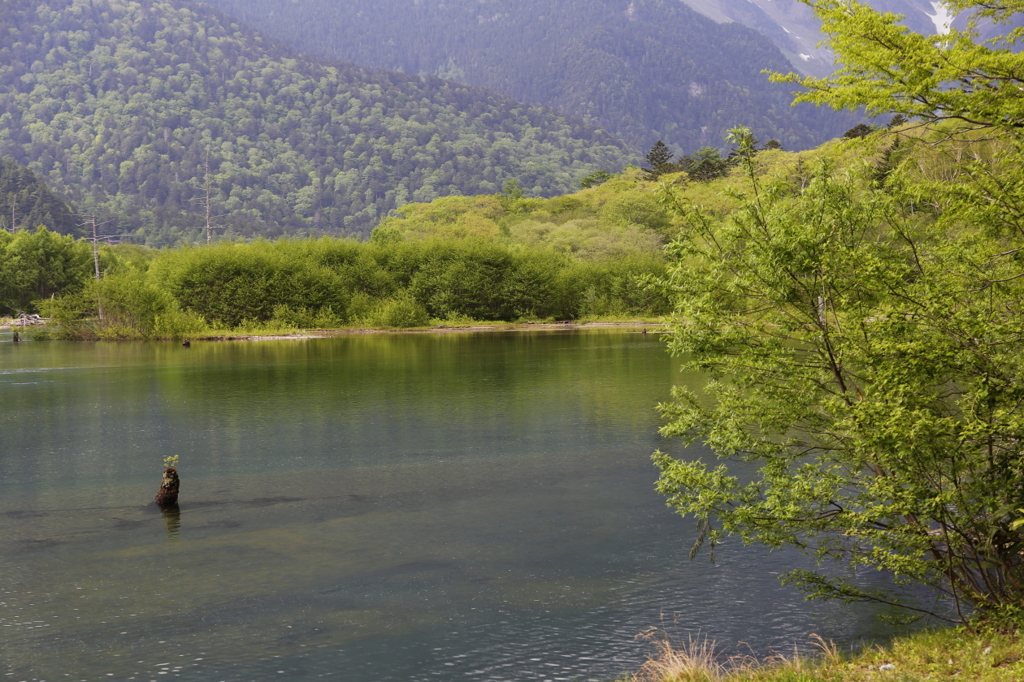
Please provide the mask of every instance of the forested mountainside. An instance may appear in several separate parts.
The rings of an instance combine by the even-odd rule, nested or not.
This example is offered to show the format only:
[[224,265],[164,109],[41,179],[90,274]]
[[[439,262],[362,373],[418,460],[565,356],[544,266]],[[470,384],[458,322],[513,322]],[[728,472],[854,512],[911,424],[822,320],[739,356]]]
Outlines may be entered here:
[[719,146],[727,129],[742,124],[752,128],[760,139],[777,139],[788,149],[804,149],[841,134],[858,121],[853,115],[808,107],[791,108],[790,87],[770,84],[761,70],[791,71],[793,66],[770,40],[754,30],[737,23],[720,24],[675,0],[349,0],[208,0],[212,4],[303,51],[409,73],[427,73],[487,87],[518,100],[551,105],[567,113],[588,117],[638,149],[647,150],[659,139],[687,154],[704,145]]
[[20,165],[8,158],[0,158],[0,230],[12,232],[21,229],[31,229],[43,224],[53,231],[65,234],[78,233],[78,221],[67,202],[53,193],[43,180],[29,169]]
[[108,232],[133,233],[153,246],[198,239],[208,204],[213,218],[228,234],[367,233],[384,214],[409,200],[427,201],[442,195],[495,193],[512,177],[531,195],[553,195],[577,188],[579,178],[598,169],[620,170],[629,160],[639,160],[618,140],[582,120],[563,117],[549,109],[523,105],[485,90],[432,77],[394,73],[304,58],[204,5],[156,0],[4,0],[0,27],[0,154],[27,165],[83,211],[118,217]]

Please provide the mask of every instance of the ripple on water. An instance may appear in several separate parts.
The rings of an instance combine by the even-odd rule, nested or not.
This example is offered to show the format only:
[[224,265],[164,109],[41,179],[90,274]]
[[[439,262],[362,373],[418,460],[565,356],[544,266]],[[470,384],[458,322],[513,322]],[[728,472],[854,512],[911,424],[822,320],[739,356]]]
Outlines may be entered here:
[[[682,376],[660,347],[634,334],[334,339],[294,346],[210,344],[184,356],[173,344],[84,345],[38,344],[21,348],[4,372],[43,372],[30,365],[75,364],[75,371],[53,372],[48,384],[0,393],[0,619],[6,677],[48,679],[308,680],[330,678],[356,682],[447,680],[606,680],[640,664],[650,645],[637,634],[660,627],[673,636],[707,635],[736,651],[790,650],[814,632],[846,642],[875,632],[860,615],[841,617],[778,586],[777,574],[802,562],[796,555],[724,546],[717,565],[686,561],[693,528],[667,511],[652,487],[651,450],[672,446],[659,440],[654,406]],[[163,515],[151,505],[164,455],[181,453],[183,495],[178,515]]]

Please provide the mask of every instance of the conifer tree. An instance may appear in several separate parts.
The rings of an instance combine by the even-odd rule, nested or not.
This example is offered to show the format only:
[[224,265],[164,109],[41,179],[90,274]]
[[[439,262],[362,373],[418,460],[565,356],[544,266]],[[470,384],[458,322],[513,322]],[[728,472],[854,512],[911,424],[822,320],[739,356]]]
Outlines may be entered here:
[[672,163],[673,155],[666,145],[659,139],[645,157],[650,168],[643,168],[646,178],[652,181],[656,180],[662,175],[678,170],[677,166]]

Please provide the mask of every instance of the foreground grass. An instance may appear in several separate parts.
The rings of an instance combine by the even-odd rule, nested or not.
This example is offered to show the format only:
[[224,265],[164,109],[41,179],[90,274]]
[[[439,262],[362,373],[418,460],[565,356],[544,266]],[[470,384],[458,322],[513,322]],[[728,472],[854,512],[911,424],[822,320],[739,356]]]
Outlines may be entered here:
[[926,680],[968,680],[972,682],[1019,682],[1024,679],[1024,641],[1019,633],[989,633],[973,634],[962,628],[924,632],[896,639],[884,648],[876,646],[851,656],[844,655],[833,645],[823,640],[816,641],[821,653],[818,657],[778,657],[764,661],[740,659],[722,663],[716,654],[713,644],[705,641],[691,641],[678,647],[663,641],[657,644],[656,653],[635,675],[624,678],[620,682],[861,682],[886,680],[894,682],[922,682]]

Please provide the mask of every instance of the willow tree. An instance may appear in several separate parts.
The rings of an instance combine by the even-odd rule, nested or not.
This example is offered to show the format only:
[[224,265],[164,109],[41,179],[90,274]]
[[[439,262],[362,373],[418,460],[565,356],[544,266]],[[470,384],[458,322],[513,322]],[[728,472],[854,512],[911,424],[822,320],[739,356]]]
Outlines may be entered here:
[[[854,2],[813,2],[843,68],[827,80],[787,77],[808,87],[797,99],[958,122],[894,163],[880,171],[869,162],[840,171],[823,160],[810,181],[763,175],[749,130],[733,131],[746,183],[736,196],[740,208],[726,218],[708,214],[666,188],[664,198],[681,216],[685,226],[669,248],[674,259],[664,283],[676,304],[669,347],[708,379],[698,391],[678,387],[662,408],[665,434],[707,444],[721,460],[718,464],[654,453],[662,474],[657,487],[680,513],[696,517],[700,533],[694,552],[731,534],[773,547],[799,546],[820,560],[883,571],[894,577],[885,588],[869,589],[839,571],[796,571],[787,576],[812,596],[891,603],[961,622],[972,613],[1020,620],[1024,596],[1024,353],[1024,179],[1022,145],[1021,57],[995,45],[977,45],[968,31],[924,37],[899,26],[898,19]],[[948,4],[979,19],[1009,20],[1024,9],[1023,1],[976,3],[954,0]],[[874,159],[892,132],[843,143]],[[922,585],[948,597],[939,606],[918,600]],[[1004,40],[1004,46],[1020,37],[1016,28]]]

